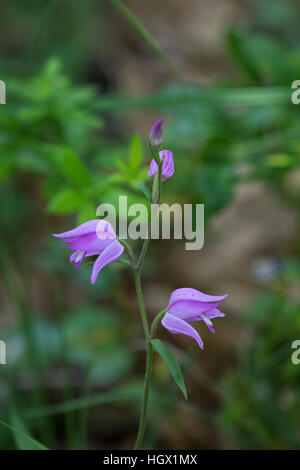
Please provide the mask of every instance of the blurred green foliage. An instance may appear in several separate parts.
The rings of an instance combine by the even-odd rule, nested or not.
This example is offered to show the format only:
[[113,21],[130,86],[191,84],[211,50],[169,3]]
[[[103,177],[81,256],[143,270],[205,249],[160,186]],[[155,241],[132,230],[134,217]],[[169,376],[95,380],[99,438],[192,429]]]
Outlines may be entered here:
[[222,384],[222,393],[223,401],[220,422],[231,438],[235,448],[262,449],[299,449],[299,371],[297,366],[292,363],[292,344],[295,338],[295,334],[300,328],[300,303],[275,290],[260,296],[252,305],[244,319],[245,333],[245,340],[240,352],[237,366],[233,372],[228,373]]
[[[3,419],[19,432],[10,433],[0,425],[0,448],[22,448],[39,445],[32,438],[33,434],[48,447],[86,448],[88,411],[92,406],[96,416],[99,407],[103,416],[111,411],[108,405],[115,405],[118,417],[125,415],[127,429],[135,423],[141,391],[140,375],[135,352],[140,347],[129,343],[139,330],[128,295],[128,286],[120,264],[105,271],[96,290],[89,286],[90,265],[84,264],[77,273],[68,265],[64,247],[49,237],[52,232],[94,218],[97,205],[103,202],[116,203],[120,194],[129,196],[129,203],[143,201],[147,186],[147,165],[151,157],[140,135],[109,137],[106,131],[108,120],[125,122],[124,112],[157,109],[168,120],[165,129],[165,147],[174,150],[176,177],[168,181],[164,197],[167,201],[205,203],[206,221],[229,204],[239,183],[261,179],[270,184],[293,208],[300,209],[300,192],[286,185],[286,178],[299,168],[299,108],[290,102],[290,83],[300,77],[300,50],[297,38],[299,11],[281,2],[257,1],[253,16],[253,24],[242,30],[231,29],[226,36],[230,60],[237,65],[234,77],[226,78],[207,88],[180,82],[169,84],[157,93],[140,96],[101,95],[95,87],[77,83],[83,78],[82,67],[86,63],[87,33],[96,3],[92,1],[75,3],[70,16],[66,2],[52,2],[42,16],[41,3],[36,3],[37,16],[43,20],[33,35],[32,42],[24,45],[24,62],[13,61],[3,56],[0,61],[8,87],[7,105],[0,107],[0,193],[1,207],[0,230],[0,275],[8,297],[7,317],[14,315],[14,320],[2,337],[7,341],[10,364],[1,370],[0,402],[3,406]],[[297,245],[289,247],[295,262],[284,271],[284,279],[270,288],[252,306],[244,321],[247,342],[234,344],[236,366],[225,371],[226,376],[222,382],[222,403],[216,421],[237,448],[299,448],[299,411],[298,369],[290,361],[290,344],[299,330],[299,304],[289,296],[290,283],[299,285],[299,249]],[[174,391],[164,398],[164,378],[155,382],[154,397],[158,404],[153,414],[149,437],[152,446],[157,445],[161,423],[179,399]],[[21,20],[29,30],[37,22],[23,0],[20,4]],[[38,279],[45,287],[46,302],[35,302],[39,294],[31,292]],[[189,402],[186,406],[202,420],[206,412],[197,405]],[[122,428],[117,425],[111,439],[118,443],[124,438]],[[139,34],[149,44],[148,35],[135,24]],[[58,27],[55,21],[64,26],[66,19],[73,29]],[[12,13],[9,7],[1,19],[9,18]],[[44,61],[50,54],[59,57]]]
[[[140,192],[135,181],[145,181],[146,169],[142,167],[144,152],[139,135],[133,136],[128,152],[128,160],[120,159],[116,150],[114,159],[109,158],[100,164],[99,145],[96,132],[101,128],[101,120],[96,111],[97,95],[92,87],[76,87],[62,72],[58,61],[54,59],[47,63],[40,75],[27,80],[10,80],[10,105],[0,107],[0,120],[3,130],[1,138],[0,157],[0,177],[4,184],[10,176],[21,175],[40,175],[39,182],[42,193],[48,201],[47,210],[53,214],[77,213],[77,219],[79,223],[94,217],[98,203],[110,198],[113,193],[127,194],[130,200],[130,190],[125,188],[129,186],[136,192]],[[127,153],[123,145],[118,153]]]

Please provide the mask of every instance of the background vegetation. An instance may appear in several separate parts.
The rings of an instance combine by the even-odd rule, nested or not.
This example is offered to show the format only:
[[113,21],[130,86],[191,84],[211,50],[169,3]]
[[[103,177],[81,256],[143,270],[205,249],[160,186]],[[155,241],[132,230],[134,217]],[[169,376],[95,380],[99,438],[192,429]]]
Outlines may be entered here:
[[41,442],[46,448],[91,449],[131,448],[135,437],[141,395],[144,356],[142,335],[132,281],[125,265],[117,263],[105,269],[94,287],[89,282],[91,266],[85,262],[77,272],[69,265],[65,248],[50,236],[95,216],[95,209],[101,202],[116,202],[119,195],[127,194],[133,203],[144,198],[136,182],[148,183],[147,169],[150,159],[146,138],[152,123],[162,116],[165,120],[165,147],[174,150],[176,175],[164,185],[165,202],[205,203],[206,237],[204,250],[186,253],[183,242],[153,241],[145,270],[145,297],[150,316],[165,306],[172,289],[189,286],[217,295],[229,292],[224,308],[227,318],[216,322],[216,336],[202,330],[206,347],[203,353],[185,337],[171,336],[160,328],[159,335],[171,346],[185,373],[189,402],[183,401],[163,363],[156,357],[147,444],[149,448],[189,449],[244,448],[300,449],[299,366],[291,364],[292,342],[300,336],[300,246],[299,242],[300,168],[299,107],[291,104],[291,82],[300,78],[299,7],[296,1],[208,2],[191,0],[189,6],[178,0],[143,2],[132,0],[44,2],[21,0],[0,5],[0,77],[7,85],[7,105],[0,105],[0,309],[0,338],[7,342],[7,365],[0,367],[0,421],[0,448],[39,448]]

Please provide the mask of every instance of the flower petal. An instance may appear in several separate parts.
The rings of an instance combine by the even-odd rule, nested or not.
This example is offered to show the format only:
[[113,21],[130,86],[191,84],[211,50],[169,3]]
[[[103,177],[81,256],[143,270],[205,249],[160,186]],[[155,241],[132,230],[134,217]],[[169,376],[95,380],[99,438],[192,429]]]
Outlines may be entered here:
[[104,239],[99,239],[96,233],[97,232],[93,232],[78,238],[77,237],[75,241],[71,239],[71,244],[67,246],[69,249],[82,251],[80,250],[89,251],[95,251],[99,253],[101,253],[108,245],[112,243],[112,240],[108,237]]
[[112,226],[107,220],[103,219],[99,219],[97,225],[96,229],[97,237],[100,239],[105,239],[106,237],[115,239],[116,237],[115,231],[114,230]]
[[148,174],[150,177],[154,177],[155,175],[156,173],[157,175],[158,170],[158,166],[155,160],[153,159],[152,159],[150,164],[150,168]]
[[116,261],[122,254],[124,250],[124,246],[117,240],[111,241],[110,239],[110,243],[103,251],[98,257],[94,264],[91,279],[91,283],[94,284],[101,269],[108,264]]
[[83,256],[83,258],[79,259],[81,260],[75,261],[75,270],[79,270],[78,269],[80,266],[84,258]]
[[[164,150],[160,152],[164,157],[162,169],[162,177],[163,181],[164,181],[169,178],[173,175],[175,170],[174,167],[173,154],[171,151],[167,150]],[[162,159],[161,154],[160,157]]]
[[222,317],[227,316],[224,313],[219,310],[219,309],[216,308],[208,312],[205,312],[206,317],[210,319],[216,318],[218,317]]
[[74,253],[73,252],[69,258],[70,262],[75,262],[75,269],[77,270],[81,264],[84,258],[85,257],[87,256],[86,252],[85,252],[82,250],[76,250]]
[[160,147],[163,141],[162,128],[162,126],[163,120],[158,120],[153,126],[152,128],[149,136],[150,140],[152,146],[156,148]]
[[[162,172],[162,180],[164,181],[170,177],[174,174],[174,169],[173,154],[171,151],[167,150],[163,150],[159,152],[160,161],[161,160],[163,159]],[[149,176],[154,177],[158,172],[158,166],[155,160],[153,159],[152,159],[150,164],[150,168],[148,174]]]
[[191,288],[181,288],[176,290],[171,294],[169,303],[169,307],[173,305],[177,302],[181,300],[190,300],[202,302],[215,302],[224,300],[228,295],[228,294],[221,296],[214,296],[208,295],[198,290]]
[[185,321],[167,312],[164,316],[161,322],[164,327],[169,331],[174,334],[183,334],[187,336],[192,337],[197,343],[202,350],[203,348],[203,342],[198,332],[190,325]]
[[209,318],[204,314],[200,314],[200,317],[201,319],[206,325],[213,334],[215,334],[215,330],[213,324]]
[[54,237],[61,238],[71,238],[80,236],[85,235],[92,232],[95,232],[98,224],[100,220],[99,219],[95,219],[84,223],[73,229],[69,231],[58,234],[53,234]]
[[76,250],[75,252],[70,255],[69,260],[71,264],[76,259],[80,252],[80,250]]
[[193,300],[186,300],[182,299],[175,302],[170,306],[168,308],[168,312],[173,315],[184,320],[189,322],[193,321],[197,321],[201,320],[200,315],[208,312],[215,309],[215,304],[206,302],[202,302]]
[[76,239],[78,239],[83,236],[90,234],[96,234],[96,236],[98,232],[102,235],[98,238],[103,238],[102,232],[107,232],[107,237],[114,238],[110,235],[116,236],[113,228],[111,224],[107,220],[103,219],[95,219],[84,223],[73,229],[69,231],[58,234],[53,234],[54,237],[60,238],[67,242]]

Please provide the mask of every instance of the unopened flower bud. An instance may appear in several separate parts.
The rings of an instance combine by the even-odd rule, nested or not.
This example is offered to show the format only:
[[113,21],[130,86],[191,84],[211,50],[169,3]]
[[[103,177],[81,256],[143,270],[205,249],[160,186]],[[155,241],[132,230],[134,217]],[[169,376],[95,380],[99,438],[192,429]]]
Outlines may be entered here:
[[153,126],[149,135],[151,144],[153,148],[160,148],[163,142],[162,126],[163,120],[158,120]]

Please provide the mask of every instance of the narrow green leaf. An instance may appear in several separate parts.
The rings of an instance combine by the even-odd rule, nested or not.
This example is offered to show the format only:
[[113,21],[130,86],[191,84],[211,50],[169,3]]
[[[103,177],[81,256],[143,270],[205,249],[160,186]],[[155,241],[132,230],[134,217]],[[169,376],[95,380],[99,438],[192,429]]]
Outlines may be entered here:
[[134,171],[139,168],[142,162],[143,158],[143,147],[141,138],[138,134],[134,134],[130,141],[129,162],[130,169]]
[[76,218],[78,225],[83,223],[96,217],[96,206],[92,203],[88,202],[84,202],[86,203],[80,205],[80,208]]
[[249,45],[244,35],[240,34],[234,30],[230,30],[227,35],[228,44],[230,48],[232,54],[235,59],[243,70],[252,78],[254,82],[259,84],[261,81],[261,77],[260,72],[257,65],[250,54]]
[[151,203],[152,201],[152,197],[151,192],[144,184],[137,181],[135,181],[135,182],[146,197]]
[[105,392],[86,397],[82,397],[68,401],[50,405],[45,406],[38,408],[33,409],[28,412],[28,417],[31,418],[67,413],[72,411],[79,410],[91,407],[109,404],[112,403],[126,401],[136,401],[139,397],[143,389],[139,389],[138,391],[132,390],[118,390],[107,392]]
[[90,175],[86,167],[81,159],[72,149],[68,148],[62,148],[56,153],[55,158],[58,165],[61,171],[67,179],[77,186],[81,187],[86,187],[91,184],[91,180]]
[[180,79],[177,71],[174,67],[169,58],[155,39],[141,23],[135,15],[131,11],[122,1],[118,0],[109,0],[112,5],[120,12],[127,22],[131,25],[144,41],[160,59],[168,68],[173,77],[178,80]]
[[72,189],[65,189],[65,190],[58,192],[49,202],[47,207],[47,211],[51,213],[59,214],[63,214],[67,213],[72,212],[82,207],[85,201],[79,193]]
[[[0,419],[0,424],[8,429],[13,432],[15,440],[17,445],[20,450],[49,450],[48,448],[30,436],[26,434],[21,430],[14,427],[1,420]],[[17,438],[18,435],[18,440]]]
[[267,156],[266,159],[266,166],[270,167],[279,168],[288,168],[292,165],[293,161],[291,156],[287,154],[281,154],[277,153],[279,154],[272,154]]
[[[45,416],[55,415],[67,413],[77,410],[81,410],[87,408],[121,402],[131,402],[136,403],[140,398],[143,391],[143,383],[139,385],[126,387],[108,392],[102,392],[98,394],[82,397],[68,401],[44,406],[28,410],[25,417],[31,418],[39,418]],[[166,404],[166,399],[164,395],[153,388],[150,397],[150,401],[161,404]]]
[[181,369],[177,361],[173,355],[165,345],[158,339],[152,339],[151,343],[164,361],[169,369],[170,372],[176,383],[182,392],[186,400],[187,398],[187,393]]
[[132,267],[132,263],[131,265],[130,261],[124,259],[121,259],[117,260],[117,263],[124,264],[128,266]]

